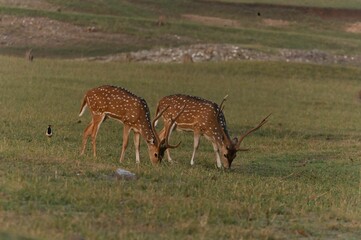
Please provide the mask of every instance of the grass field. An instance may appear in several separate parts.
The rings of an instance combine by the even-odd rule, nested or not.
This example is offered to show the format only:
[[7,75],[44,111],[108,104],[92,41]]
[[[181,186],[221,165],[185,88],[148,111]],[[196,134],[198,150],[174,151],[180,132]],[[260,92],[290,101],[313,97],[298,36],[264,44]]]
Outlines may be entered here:
[[[357,0],[343,1],[287,1],[287,5],[350,9],[332,14],[319,15],[317,11],[304,12],[302,8],[256,5],[243,5],[247,3],[285,4],[283,0],[263,1],[229,0],[207,1],[166,1],[20,0],[0,0],[0,239],[210,239],[358,239],[361,234],[361,160],[360,95],[361,67],[252,61],[182,64],[145,64],[110,62],[90,62],[73,60],[78,57],[112,54],[143,49],[205,43],[229,43],[270,53],[279,49],[318,50],[333,54],[357,55],[361,49],[361,29],[357,29],[360,17],[348,14],[360,8]],[[144,139],[141,146],[141,163],[136,165],[133,145],[129,143],[124,164],[119,163],[122,140],[122,124],[113,120],[106,120],[101,126],[97,140],[97,158],[92,157],[90,145],[84,157],[79,155],[82,134],[90,119],[89,112],[78,118],[81,101],[86,90],[103,84],[109,84],[121,86],[146,99],[153,115],[158,101],[163,96],[175,93],[185,93],[202,97],[220,103],[223,97],[228,94],[225,113],[230,134],[236,136],[259,123],[265,116],[272,112],[269,122],[256,132],[245,139],[244,144],[250,151],[238,154],[230,171],[217,169],[211,144],[203,138],[196,155],[194,167],[189,164],[194,144],[192,134],[175,132],[172,136],[172,144],[182,140],[181,146],[172,151],[174,165],[165,161],[157,167],[151,165]],[[120,167],[136,173],[137,177],[133,182],[115,178],[115,170]],[[33,49],[35,60],[31,62],[24,59],[24,54],[29,48]],[[50,140],[44,135],[49,123],[53,126],[54,135]],[[156,27],[159,15],[166,15],[166,24],[162,27]],[[236,21],[235,27],[218,25],[229,20]],[[205,16],[214,21],[206,22],[199,21]],[[95,32],[88,32],[86,28],[95,26]],[[346,30],[352,25],[354,32]],[[276,22],[284,25],[269,25]]]
[[[37,60],[31,63],[22,59],[2,56],[0,60],[0,95],[1,111],[0,130],[0,239],[241,239],[295,239],[307,237],[319,239],[357,239],[361,233],[360,190],[361,138],[359,125],[360,105],[357,95],[360,88],[361,70],[356,68],[279,63],[251,62],[181,65],[91,63],[68,60]],[[93,159],[89,146],[86,156],[80,158],[79,151],[82,133],[90,118],[88,112],[79,121],[78,113],[82,96],[87,89],[102,84],[112,84],[122,86],[145,98],[154,114],[156,103],[162,96],[177,92],[193,94],[218,102],[229,93],[225,113],[231,134],[237,135],[256,124],[270,112],[274,113],[266,125],[244,141],[251,151],[240,154],[235,160],[231,171],[217,170],[211,145],[204,138],[197,153],[195,167],[189,165],[192,149],[192,134],[174,133],[172,143],[182,139],[182,146],[172,151],[176,164],[163,163],[156,168],[150,164],[144,140],[141,147],[141,164],[136,166],[133,146],[128,147],[125,164],[119,165],[122,125],[115,121],[106,121],[101,127],[97,141],[98,157]],[[133,182],[114,179],[114,172],[120,166],[137,174],[138,179]],[[53,124],[54,136],[49,141],[44,134],[48,124]]]

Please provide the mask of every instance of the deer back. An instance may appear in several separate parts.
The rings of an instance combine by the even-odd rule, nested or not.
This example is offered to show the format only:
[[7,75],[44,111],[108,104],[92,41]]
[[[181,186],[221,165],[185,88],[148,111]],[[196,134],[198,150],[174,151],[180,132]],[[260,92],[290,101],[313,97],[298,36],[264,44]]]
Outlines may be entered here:
[[89,108],[93,114],[98,115],[102,115],[104,114],[108,116],[118,120],[131,127],[139,131],[144,130],[146,135],[152,135],[151,130],[151,125],[149,108],[146,102],[143,98],[137,96],[124,88],[106,85],[89,90],[86,94],[85,97]]
[[198,97],[187,95],[179,94],[164,97],[159,101],[157,111],[158,112],[165,108],[166,106],[170,106],[163,114],[163,118],[166,120],[170,119],[173,114],[178,113],[182,106],[186,105],[182,114],[176,119],[177,128],[181,130],[190,131],[197,131],[207,137],[216,141],[222,141],[225,137],[229,139],[225,118],[223,113],[219,106],[215,103],[211,101]]

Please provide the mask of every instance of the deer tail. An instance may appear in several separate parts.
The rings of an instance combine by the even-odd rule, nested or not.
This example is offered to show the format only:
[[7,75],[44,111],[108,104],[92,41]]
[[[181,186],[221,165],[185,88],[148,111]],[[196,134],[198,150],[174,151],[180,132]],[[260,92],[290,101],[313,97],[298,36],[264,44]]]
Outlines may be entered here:
[[81,108],[79,113],[79,117],[82,116],[85,111],[87,104],[87,96],[85,95],[82,101]]

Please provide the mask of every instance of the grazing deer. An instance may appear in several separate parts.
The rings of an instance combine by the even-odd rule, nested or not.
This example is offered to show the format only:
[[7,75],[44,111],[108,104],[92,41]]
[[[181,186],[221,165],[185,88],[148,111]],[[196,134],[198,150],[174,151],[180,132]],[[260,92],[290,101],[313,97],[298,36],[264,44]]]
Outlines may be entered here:
[[136,153],[136,163],[140,162],[139,152],[140,144],[140,135],[146,140],[150,159],[153,164],[160,162],[167,148],[174,148],[178,147],[180,143],[174,146],[168,144],[170,129],[183,110],[182,109],[175,115],[174,120],[170,114],[167,115],[169,120],[167,123],[169,127],[164,130],[163,137],[161,139],[155,129],[154,124],[168,108],[164,107],[163,111],[160,111],[153,121],[151,122],[149,109],[146,101],[125,89],[120,87],[105,85],[87,91],[83,99],[79,116],[82,116],[87,106],[90,110],[92,118],[90,123],[86,128],[84,132],[81,150],[81,155],[84,153],[88,137],[91,136],[92,140],[93,154],[96,157],[96,137],[100,126],[106,117],[114,118],[124,124],[123,131],[123,141],[120,162],[123,162],[128,142],[130,131],[133,130],[134,134],[134,141]]
[[158,18],[157,25],[160,27],[165,25],[166,21],[166,17],[164,15],[160,15]]
[[[249,130],[238,138],[236,137],[231,139],[228,133],[226,122],[223,112],[223,104],[226,99],[226,96],[223,100],[220,106],[213,102],[198,97],[179,94],[164,97],[159,101],[156,113],[163,113],[164,127],[160,134],[160,136],[166,133],[169,138],[173,128],[185,131],[190,131],[194,133],[194,148],[190,164],[193,165],[196,150],[198,149],[200,137],[203,135],[212,143],[216,158],[217,165],[220,169],[223,163],[224,168],[230,168],[233,160],[236,156],[237,151],[247,151],[248,149],[241,148],[240,145],[246,136],[255,131],[265,124],[269,115],[265,118],[255,127]],[[168,123],[169,119],[176,113],[179,112],[183,105],[186,105],[184,109],[176,120],[174,126],[170,127]],[[168,160],[172,161],[169,151],[167,151]]]
[[30,49],[26,51],[25,56],[26,60],[31,61],[33,61],[34,57],[32,51],[32,49]]

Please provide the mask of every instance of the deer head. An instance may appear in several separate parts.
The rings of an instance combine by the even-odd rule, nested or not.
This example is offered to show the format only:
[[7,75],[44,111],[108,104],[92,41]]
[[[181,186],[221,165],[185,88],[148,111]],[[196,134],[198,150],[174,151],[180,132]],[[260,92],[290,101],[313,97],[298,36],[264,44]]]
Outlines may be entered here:
[[147,140],[148,144],[149,154],[152,163],[157,163],[162,161],[166,149],[171,149],[176,148],[182,143],[180,142],[175,145],[170,145],[168,141],[169,139],[169,135],[171,131],[171,129],[175,123],[176,120],[184,110],[185,106],[185,104],[183,107],[177,114],[174,118],[172,116],[168,121],[167,126],[168,126],[165,130],[164,136],[161,139],[160,137],[156,130],[155,126],[157,121],[169,107],[169,105],[168,105],[160,112],[157,115],[153,120],[152,123],[152,130],[155,134],[154,135],[156,139],[149,139]]
[[239,151],[247,151],[250,149],[248,148],[243,148],[240,146],[242,142],[248,135],[262,127],[266,122],[267,122],[268,118],[271,114],[270,114],[262,120],[256,127],[252,128],[247,131],[242,135],[239,138],[235,137],[232,139],[229,138],[224,141],[221,145],[221,149],[222,155],[221,157],[223,165],[226,168],[230,168],[234,159]]

